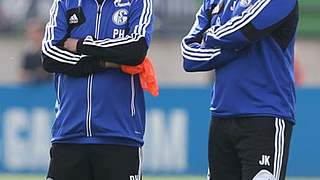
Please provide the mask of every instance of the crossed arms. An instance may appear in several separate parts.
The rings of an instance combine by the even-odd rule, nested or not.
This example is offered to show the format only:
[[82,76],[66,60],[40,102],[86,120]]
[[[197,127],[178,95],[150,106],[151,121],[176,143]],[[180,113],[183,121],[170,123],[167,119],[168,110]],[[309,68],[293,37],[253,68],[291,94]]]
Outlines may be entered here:
[[181,48],[184,61],[184,69],[189,72],[198,71],[207,71],[218,68],[229,63],[246,52],[246,48],[251,46],[256,42],[269,35],[276,29],[282,25],[286,20],[288,18],[296,13],[297,4],[297,0],[254,0],[251,5],[240,12],[234,12],[235,15],[222,25],[216,24],[211,25],[211,17],[212,9],[219,4],[213,4],[212,8],[205,3],[201,7],[197,14],[195,23],[187,36],[182,41]]
[[[109,62],[108,65],[111,63],[129,65],[137,65],[141,63],[146,55],[148,48],[151,36],[152,13],[144,14],[151,11],[151,7],[147,1],[136,1],[132,5],[129,16],[129,34],[123,38],[113,39],[105,38],[107,39],[97,40],[89,34],[85,38],[81,37],[69,37],[68,28],[68,24],[66,18],[66,8],[62,1],[55,0],[50,12],[50,20],[46,26],[45,36],[43,41],[42,50],[43,66],[46,71],[57,73],[62,73],[75,76],[81,76],[105,70],[108,67],[105,62]],[[144,11],[145,8],[150,8],[150,11]]]

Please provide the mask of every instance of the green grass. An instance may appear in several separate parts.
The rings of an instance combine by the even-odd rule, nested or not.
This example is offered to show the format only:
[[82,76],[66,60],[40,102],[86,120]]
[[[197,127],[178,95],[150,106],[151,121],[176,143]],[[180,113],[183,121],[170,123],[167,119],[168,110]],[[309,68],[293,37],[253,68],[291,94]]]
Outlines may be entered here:
[[[168,177],[163,177],[165,176],[157,177],[153,177],[147,176],[142,179],[144,180],[206,180],[206,178],[205,177],[193,176],[186,176]],[[23,175],[0,175],[0,180],[43,180],[45,179],[44,176]],[[320,178],[288,178],[288,180],[320,180]]]
[[[46,179],[44,177],[46,176],[42,176],[24,175],[0,175],[0,180],[42,180]],[[198,177],[188,176],[170,177],[163,177],[165,176],[155,177],[146,176],[142,178],[144,179],[142,180],[206,180],[206,178],[204,177]]]

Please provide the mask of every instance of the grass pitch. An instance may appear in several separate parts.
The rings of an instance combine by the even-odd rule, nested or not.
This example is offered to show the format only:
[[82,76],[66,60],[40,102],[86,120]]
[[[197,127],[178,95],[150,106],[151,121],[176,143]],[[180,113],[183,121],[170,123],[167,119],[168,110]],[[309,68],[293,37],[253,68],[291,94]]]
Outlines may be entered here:
[[[182,176],[168,177],[164,176],[156,177],[145,176],[144,175],[143,180],[206,180],[206,177],[196,176]],[[31,175],[0,175],[0,180],[44,180],[45,178],[45,176],[37,175],[39,176]],[[320,178],[288,178],[288,180],[320,180]]]
[[[183,176],[169,177],[165,176],[155,177],[145,176],[144,175],[143,180],[206,180],[206,177],[194,176]],[[34,175],[0,175],[0,180],[45,180],[45,175],[41,176],[41,175],[36,176]]]

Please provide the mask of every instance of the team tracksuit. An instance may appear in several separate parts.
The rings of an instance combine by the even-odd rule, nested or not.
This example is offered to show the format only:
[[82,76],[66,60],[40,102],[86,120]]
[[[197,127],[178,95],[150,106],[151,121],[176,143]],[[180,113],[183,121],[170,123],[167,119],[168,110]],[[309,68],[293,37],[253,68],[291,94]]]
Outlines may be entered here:
[[298,18],[298,6],[296,0],[234,0],[205,0],[197,15],[196,21],[190,32],[182,41],[182,49],[184,61],[184,68],[188,71],[203,71],[216,69],[216,79],[213,87],[211,109],[213,116],[217,117],[240,116],[277,116],[295,122],[295,91],[293,65],[294,63],[294,51],[295,35]]
[[[44,69],[55,74],[56,106],[56,118],[52,130],[52,143],[95,144],[111,144],[141,147],[143,143],[143,137],[145,130],[145,104],[143,91],[140,84],[138,75],[131,75],[124,73],[118,68],[105,69],[103,66],[105,61],[127,65],[136,65],[141,63],[147,52],[151,39],[153,17],[151,0],[105,0],[100,2],[96,0],[55,0],[50,12],[50,20],[46,27],[45,35],[42,48]],[[80,39],[77,46],[77,54],[68,51],[62,47],[65,39],[70,37]]]
[[190,72],[215,70],[216,76],[212,92],[211,110],[213,119],[211,123],[209,138],[209,180],[237,180],[241,179],[266,180],[284,180],[286,170],[292,126],[295,122],[295,105],[294,64],[294,48],[296,29],[298,21],[298,0],[205,0],[197,15],[195,23],[190,32],[182,41],[181,45],[184,62],[184,69]]

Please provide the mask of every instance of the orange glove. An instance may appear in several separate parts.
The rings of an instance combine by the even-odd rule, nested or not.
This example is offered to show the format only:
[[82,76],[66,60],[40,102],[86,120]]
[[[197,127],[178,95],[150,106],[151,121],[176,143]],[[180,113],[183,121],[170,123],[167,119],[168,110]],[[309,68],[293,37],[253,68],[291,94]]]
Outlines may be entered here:
[[143,89],[150,92],[153,96],[158,96],[159,94],[159,88],[157,82],[155,71],[151,62],[149,58],[147,56],[142,63],[136,66],[121,65],[120,67],[123,72],[134,75],[135,74],[139,74],[140,78],[140,83]]

